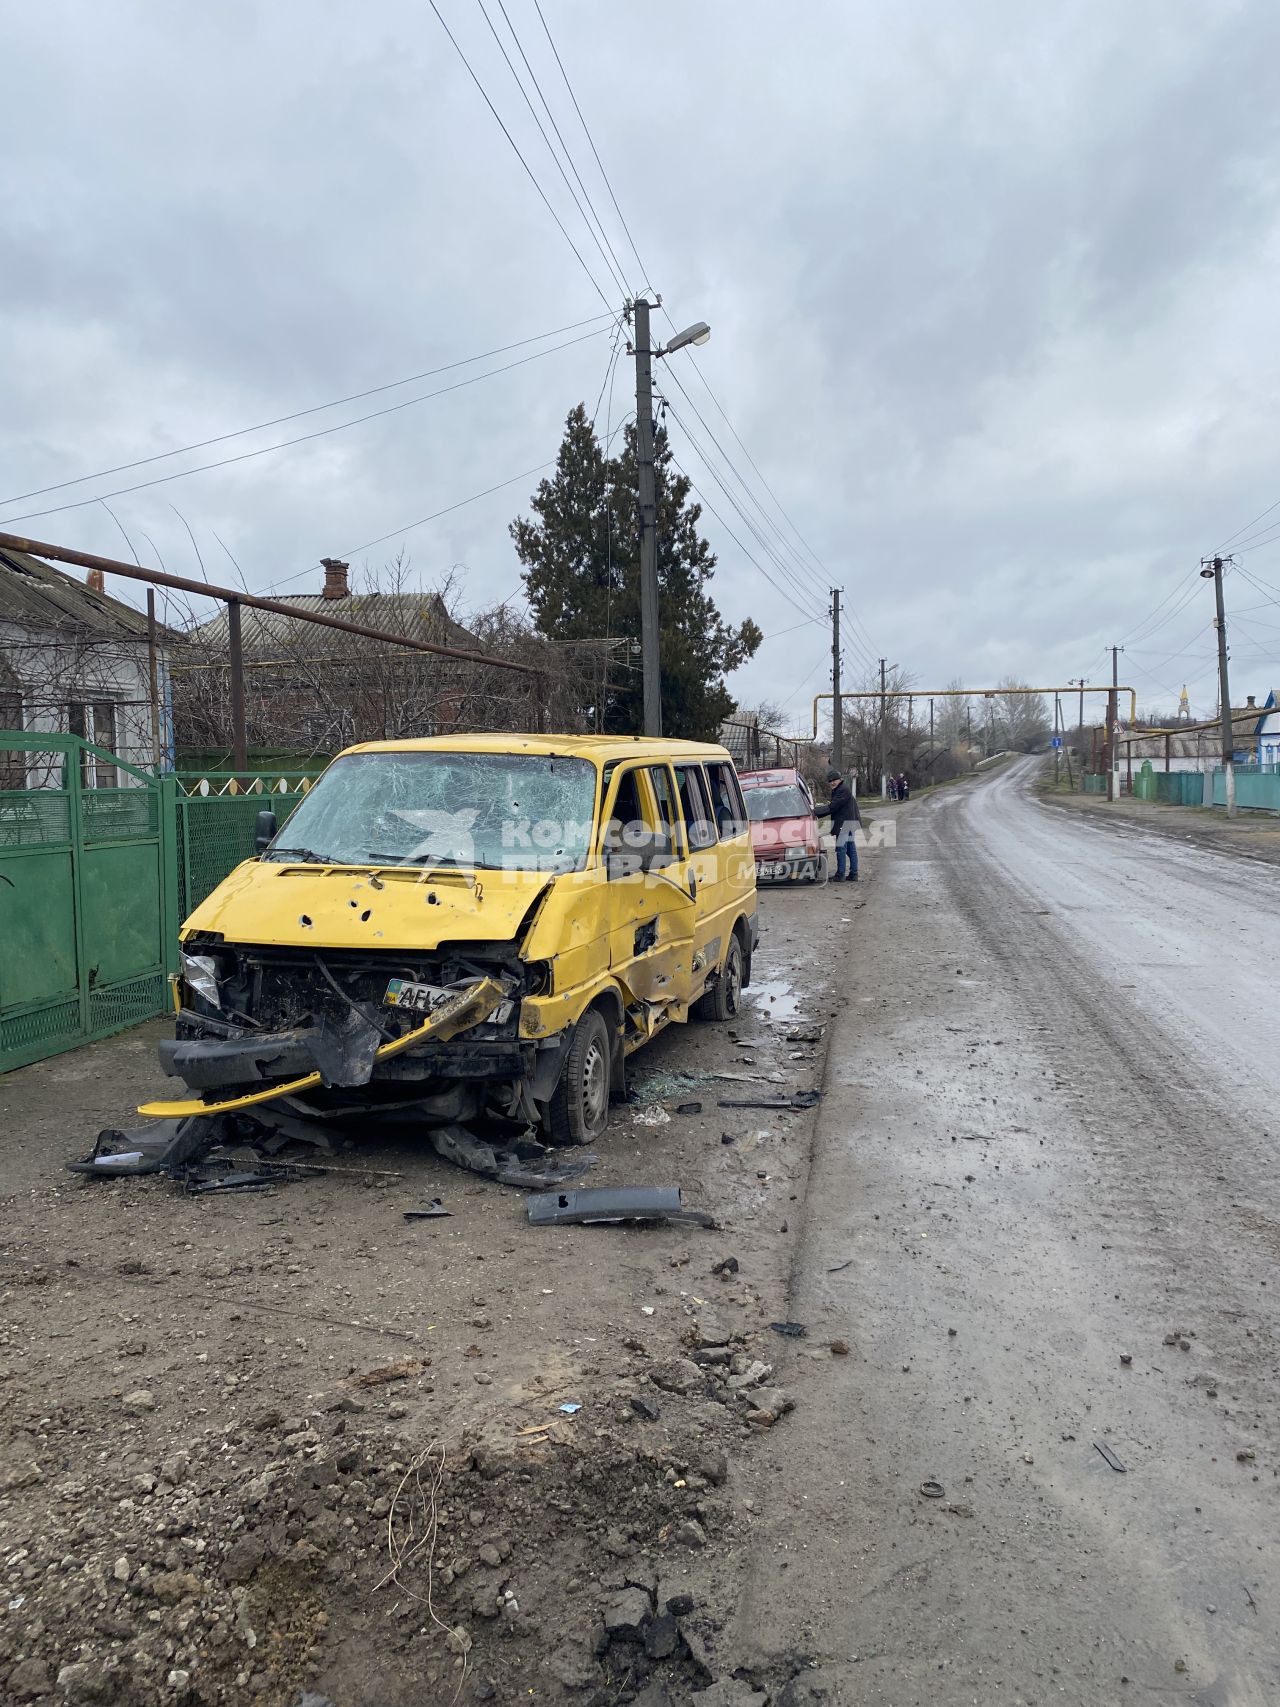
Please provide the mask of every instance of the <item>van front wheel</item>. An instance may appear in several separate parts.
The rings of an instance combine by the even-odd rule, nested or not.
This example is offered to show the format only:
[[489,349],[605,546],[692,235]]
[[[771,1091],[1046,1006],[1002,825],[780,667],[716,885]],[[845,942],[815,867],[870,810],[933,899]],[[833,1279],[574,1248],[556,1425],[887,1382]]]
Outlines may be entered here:
[[612,1071],[610,1036],[604,1017],[597,1009],[591,1009],[582,1016],[575,1028],[559,1081],[547,1107],[548,1135],[553,1143],[563,1145],[592,1143],[601,1134],[607,1124]]
[[713,986],[695,1005],[694,1011],[700,1019],[724,1021],[734,1018],[740,1010],[745,966],[741,940],[736,931],[731,938],[724,962]]

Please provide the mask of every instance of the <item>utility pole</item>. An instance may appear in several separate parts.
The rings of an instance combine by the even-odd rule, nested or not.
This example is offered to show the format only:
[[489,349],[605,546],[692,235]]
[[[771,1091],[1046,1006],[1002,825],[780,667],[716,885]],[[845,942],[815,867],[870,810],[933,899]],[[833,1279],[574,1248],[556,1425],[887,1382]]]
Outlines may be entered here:
[[886,660],[882,657],[879,661],[881,694],[880,699],[880,725],[881,795],[882,799],[887,798],[887,711],[886,688]]
[[1220,703],[1222,736],[1222,761],[1224,772],[1226,809],[1228,817],[1236,816],[1236,801],[1234,759],[1234,731],[1228,679],[1228,659],[1223,581],[1224,562],[1234,562],[1229,556],[1225,561],[1219,554],[1210,559],[1202,559],[1201,576],[1214,579],[1218,649]]
[[1054,706],[1054,736],[1055,788],[1058,784],[1060,775],[1060,755],[1061,751],[1060,738],[1060,697],[1055,693]]
[[636,371],[638,500],[640,535],[640,592],[643,692],[643,735],[653,738],[662,736],[660,642],[656,528],[657,524],[652,391],[652,352],[650,328],[650,303],[641,297],[633,303]]
[[843,775],[843,722],[841,688],[840,609],[840,589],[832,589],[832,661],[833,723],[831,767]]
[[966,740],[968,748],[972,751],[972,735],[971,714],[972,708],[970,702],[966,701],[965,710],[967,735]]
[[1118,718],[1118,653],[1122,648],[1112,645],[1113,679],[1107,702],[1107,724],[1104,743],[1104,762],[1107,772],[1107,799],[1114,802],[1119,792],[1118,785],[1118,755],[1116,738]]
[[1083,702],[1086,681],[1083,677],[1077,679],[1080,690],[1079,697],[1078,726],[1080,733],[1081,753],[1083,756],[1083,713],[1084,709]]
[[934,700],[931,696],[929,703],[929,725],[930,781],[933,781],[934,753]]

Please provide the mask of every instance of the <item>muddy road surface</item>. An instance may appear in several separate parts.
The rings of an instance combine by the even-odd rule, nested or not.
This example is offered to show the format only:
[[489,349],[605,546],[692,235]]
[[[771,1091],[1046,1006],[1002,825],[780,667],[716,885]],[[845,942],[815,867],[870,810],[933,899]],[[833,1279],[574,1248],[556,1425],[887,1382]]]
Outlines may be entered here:
[[[1280,1427],[1277,1328],[1280,1240],[1280,1056],[1270,1027],[1280,943],[1280,892],[1265,867],[1059,814],[1030,793],[1038,762],[1030,759],[902,814],[898,847],[866,909],[832,1046],[790,1313],[811,1325],[788,1377],[809,1399],[788,1431],[766,1441],[764,1536],[739,1615],[742,1638],[763,1659],[783,1649],[806,1653],[833,1700],[900,1707],[1137,1701],[1251,1707],[1280,1700]],[[835,1359],[815,1348],[838,1332],[852,1352]]]

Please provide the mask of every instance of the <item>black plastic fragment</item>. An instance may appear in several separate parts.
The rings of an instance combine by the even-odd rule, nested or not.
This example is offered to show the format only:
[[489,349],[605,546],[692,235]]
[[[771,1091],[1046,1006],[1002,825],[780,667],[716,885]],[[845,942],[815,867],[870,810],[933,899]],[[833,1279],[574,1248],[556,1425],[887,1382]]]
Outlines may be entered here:
[[570,1189],[531,1196],[527,1200],[528,1219],[533,1226],[662,1221],[711,1227],[715,1222],[707,1212],[689,1209],[683,1206],[680,1188],[673,1186],[611,1187]]

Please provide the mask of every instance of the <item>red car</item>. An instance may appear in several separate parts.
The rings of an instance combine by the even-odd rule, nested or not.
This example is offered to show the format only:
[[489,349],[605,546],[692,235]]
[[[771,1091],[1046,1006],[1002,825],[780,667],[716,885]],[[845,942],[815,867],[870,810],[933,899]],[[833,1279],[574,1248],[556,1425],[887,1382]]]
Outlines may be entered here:
[[750,819],[757,882],[782,881],[820,882],[826,877],[826,861],[822,851],[813,795],[796,769],[772,769],[742,773],[739,778]]

